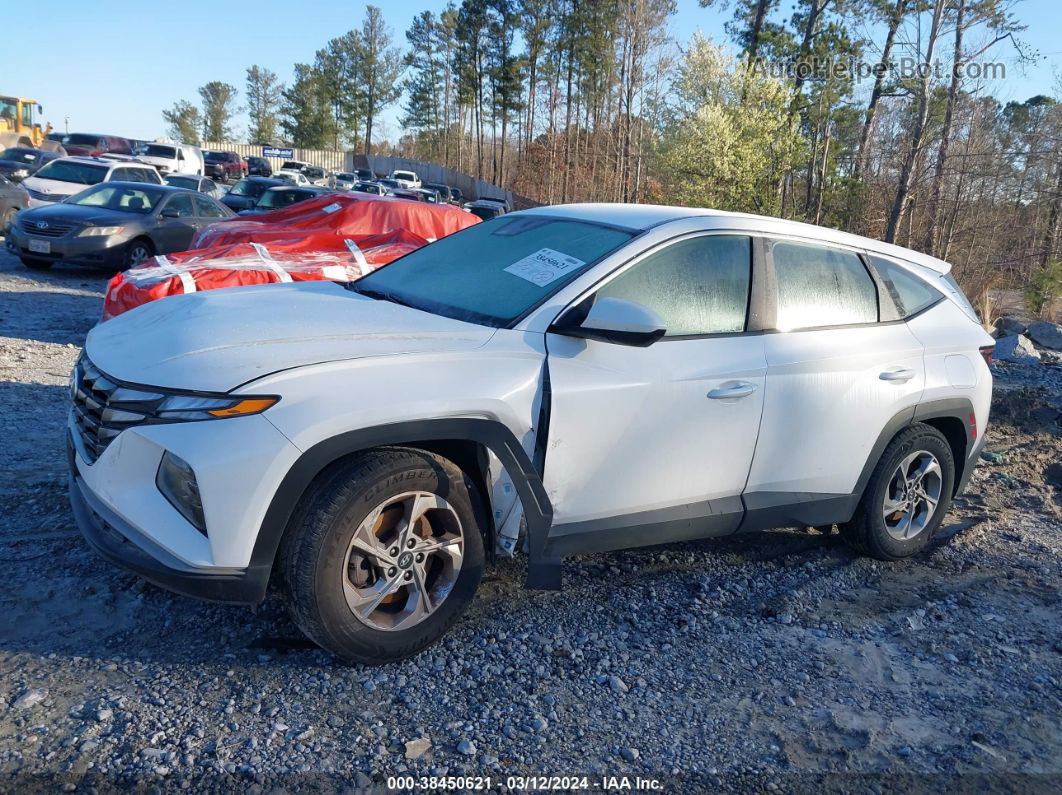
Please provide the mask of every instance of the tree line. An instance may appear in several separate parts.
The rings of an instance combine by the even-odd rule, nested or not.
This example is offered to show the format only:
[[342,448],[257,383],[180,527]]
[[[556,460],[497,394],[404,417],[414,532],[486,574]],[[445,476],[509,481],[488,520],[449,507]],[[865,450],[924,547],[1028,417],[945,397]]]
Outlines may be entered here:
[[[442,163],[545,203],[576,201],[645,201],[716,207],[799,219],[869,235],[948,259],[986,316],[998,311],[988,304],[1000,287],[1020,288],[1033,312],[1047,312],[1062,286],[1062,104],[1046,94],[1006,103],[996,99],[1000,64],[1013,69],[1037,57],[1021,41],[1020,0],[796,0],[788,18],[779,0],[699,0],[728,14],[726,43],[695,35],[683,41],[668,35],[675,0],[461,0],[440,13],[419,13],[405,33],[405,47],[396,44],[379,8],[368,6],[361,26],[327,42],[310,63],[296,64],[290,86],[259,65],[248,68],[245,92],[251,142],[390,153]],[[226,140],[238,109],[236,87],[213,81],[200,89],[200,106],[181,101],[163,115],[175,138]],[[399,102],[401,133],[395,140],[378,140],[379,114]]]

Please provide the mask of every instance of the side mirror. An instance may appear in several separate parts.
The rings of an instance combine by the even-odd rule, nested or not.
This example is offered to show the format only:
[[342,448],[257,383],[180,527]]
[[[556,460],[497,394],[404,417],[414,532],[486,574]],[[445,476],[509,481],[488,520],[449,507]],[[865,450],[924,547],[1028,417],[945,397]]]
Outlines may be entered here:
[[641,304],[623,299],[607,297],[595,299],[588,309],[584,303],[569,309],[550,328],[551,332],[568,336],[590,339],[639,347],[647,347],[662,337],[666,331],[664,322],[657,313]]
[[171,207],[167,207],[162,209],[160,213],[160,217],[167,218],[179,218],[180,214],[178,209]]

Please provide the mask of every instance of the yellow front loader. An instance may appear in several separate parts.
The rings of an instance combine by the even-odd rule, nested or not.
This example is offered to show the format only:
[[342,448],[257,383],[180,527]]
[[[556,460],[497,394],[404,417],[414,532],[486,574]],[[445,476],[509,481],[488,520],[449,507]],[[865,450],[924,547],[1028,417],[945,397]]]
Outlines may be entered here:
[[60,143],[46,137],[52,130],[50,122],[44,130],[38,118],[43,114],[43,109],[35,100],[31,99],[0,95],[0,149],[18,146],[23,146],[54,151],[63,151]]

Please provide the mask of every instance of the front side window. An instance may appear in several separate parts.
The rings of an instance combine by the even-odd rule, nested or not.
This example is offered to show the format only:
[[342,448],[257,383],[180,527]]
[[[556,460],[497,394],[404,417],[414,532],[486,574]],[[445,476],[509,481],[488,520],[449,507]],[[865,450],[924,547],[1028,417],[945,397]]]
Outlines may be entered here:
[[942,298],[942,294],[916,276],[892,261],[875,256],[870,256],[870,261],[878,273],[897,309],[901,318],[906,318],[921,311]]
[[182,188],[190,190],[198,190],[198,178],[192,177],[168,177],[166,180],[166,184],[170,186]]
[[822,246],[777,240],[772,247],[778,295],[777,306],[777,328],[784,331],[829,326],[878,322],[877,288],[860,258],[853,252]]
[[227,214],[211,201],[208,198],[197,196],[195,202],[197,209],[197,215],[201,217],[212,218],[220,218],[227,217]]
[[81,206],[99,207],[118,211],[145,214],[151,211],[158,203],[162,196],[162,192],[148,189],[144,190],[129,186],[122,186],[111,184],[103,184],[80,193],[69,199],[68,203]]
[[539,216],[500,218],[475,225],[416,250],[352,284],[353,290],[456,319],[496,327],[506,326],[549,297],[603,257],[629,242],[634,232],[588,222]]
[[610,282],[596,294],[600,297],[620,298],[644,305],[657,313],[664,321],[667,337],[676,337],[741,332],[745,327],[751,280],[751,238],[744,236],[711,235],[680,241],[654,253]]
[[176,217],[184,218],[193,217],[194,213],[192,201],[192,196],[189,194],[179,194],[172,196],[166,207],[166,211],[176,211]]

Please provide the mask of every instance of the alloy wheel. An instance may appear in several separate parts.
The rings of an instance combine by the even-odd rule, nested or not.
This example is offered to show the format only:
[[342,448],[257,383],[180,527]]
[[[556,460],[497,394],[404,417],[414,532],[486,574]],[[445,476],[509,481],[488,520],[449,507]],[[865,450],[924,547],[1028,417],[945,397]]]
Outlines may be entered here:
[[923,450],[911,453],[900,462],[889,481],[884,498],[882,508],[885,526],[889,534],[897,540],[908,540],[920,534],[933,518],[940,500],[943,483],[941,467],[936,457],[927,451]]
[[427,492],[410,492],[388,498],[369,513],[352,536],[342,571],[344,596],[351,611],[361,622],[374,629],[386,631],[405,630],[422,622],[438,609],[450,593],[460,574],[464,549],[463,528],[455,510],[443,497]]
[[138,267],[151,256],[149,250],[142,244],[134,244],[130,250],[128,256],[130,269]]

